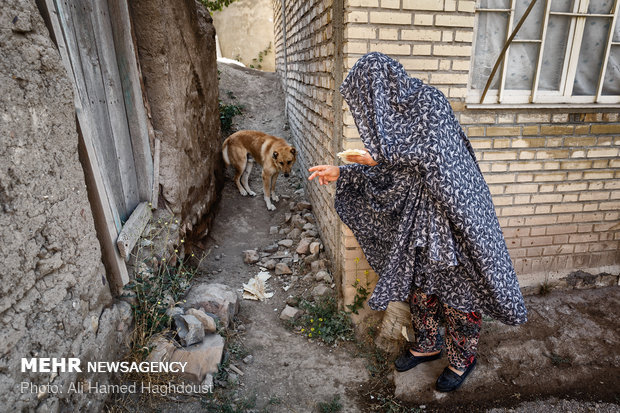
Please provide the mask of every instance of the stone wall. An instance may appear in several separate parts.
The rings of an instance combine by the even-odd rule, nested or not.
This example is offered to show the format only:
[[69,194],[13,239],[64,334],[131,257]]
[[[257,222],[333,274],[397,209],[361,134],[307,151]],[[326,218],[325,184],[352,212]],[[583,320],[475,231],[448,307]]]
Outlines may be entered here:
[[[6,0],[0,10],[0,93],[2,97],[0,104],[0,229],[0,403],[6,411],[98,411],[106,395],[66,393],[70,383],[97,381],[104,385],[111,377],[107,375],[96,376],[91,373],[21,373],[21,357],[75,357],[83,361],[116,360],[126,347],[123,341],[132,312],[127,303],[115,304],[109,292],[86,189],[84,174],[78,158],[78,136],[72,86],[34,0]],[[44,390],[48,384],[61,390],[57,395]],[[22,392],[21,383],[28,386]],[[30,385],[43,386],[35,390]]]
[[208,219],[215,203],[220,183],[222,167],[219,130],[218,86],[215,43],[215,33],[210,15],[201,4],[192,0],[173,2],[162,0],[137,0],[129,3],[146,93],[151,112],[151,120],[156,136],[161,142],[160,172],[160,192],[171,211],[182,219],[181,226],[191,231],[198,222],[201,231],[208,228]]
[[[410,74],[442,90],[447,97],[476,150],[480,165],[493,195],[499,219],[522,286],[532,286],[564,277],[573,270],[618,272],[620,268],[620,212],[620,146],[620,118],[617,111],[598,112],[594,109],[520,109],[472,110],[465,106],[473,41],[475,0],[346,0],[342,11],[344,20],[342,69],[345,75],[359,57],[370,51],[381,51],[400,61]],[[353,119],[345,103],[341,111],[325,112],[325,101],[332,102],[339,83],[321,88],[322,73],[316,64],[321,28],[311,26],[312,18],[303,22],[303,36],[296,35],[295,16],[313,16],[325,7],[309,3],[286,2],[287,38],[280,33],[283,17],[274,0],[278,73],[286,74],[289,118],[295,137],[312,142],[304,150],[309,161],[333,162],[333,148],[362,148]],[[355,294],[352,284],[358,278],[374,283],[377,275],[364,272],[369,268],[351,232],[334,217],[332,206],[333,189],[309,188],[318,216],[328,216],[324,220],[339,230],[323,233],[342,275],[341,286],[347,303]],[[323,129],[335,131],[332,136],[314,132],[316,122],[327,122]],[[337,1],[324,12],[335,19]],[[295,109],[299,96],[303,97],[303,111]],[[285,67],[283,46],[286,42],[288,57]],[[318,90],[330,98],[317,100]],[[304,56],[302,65],[295,56]],[[343,115],[341,124],[337,119],[339,112]]]
[[[213,20],[217,35],[222,56],[231,59],[238,59],[248,67],[253,66],[258,69],[271,72],[275,71],[274,34],[273,13],[271,0],[237,0],[221,11],[213,12]],[[271,44],[271,50],[264,55],[262,63],[257,60],[260,53],[268,49]]]

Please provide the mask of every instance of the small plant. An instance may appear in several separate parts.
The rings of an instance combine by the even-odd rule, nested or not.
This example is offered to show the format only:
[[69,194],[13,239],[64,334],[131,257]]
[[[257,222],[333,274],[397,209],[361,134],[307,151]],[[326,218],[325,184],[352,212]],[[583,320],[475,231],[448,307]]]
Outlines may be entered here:
[[543,283],[541,283],[539,291],[539,295],[543,295],[542,296],[546,295],[550,293],[552,289],[551,285],[547,282],[546,281]]
[[553,366],[558,367],[564,365],[570,366],[571,362],[570,358],[566,357],[561,357],[561,356],[554,353],[550,353],[552,354],[546,356],[550,359],[550,360]]
[[552,287],[548,280],[548,275],[545,275],[545,281],[540,285],[539,294],[543,296],[548,294],[551,292],[552,288]]
[[251,60],[254,63],[250,64],[250,68],[262,69],[262,63],[265,57],[266,56],[271,52],[272,48],[272,44],[271,41],[265,50],[261,51],[260,51],[257,57]]
[[[197,270],[189,265],[176,248],[167,259],[164,252],[159,260],[153,250],[153,240],[149,240],[150,249],[146,252],[144,247],[140,247],[136,257],[142,257],[142,262],[138,262],[132,280],[123,288],[128,291],[127,296],[133,297],[132,307],[135,326],[132,337],[132,353],[135,358],[144,359],[150,352],[149,341],[152,336],[170,329],[171,320],[166,311],[180,301],[190,286],[190,282]],[[171,220],[159,220],[150,224],[158,229],[154,231],[153,239],[160,237],[164,240],[164,245],[168,245],[172,225],[178,225],[178,220]],[[185,240],[181,240],[182,245]]]
[[215,11],[222,11],[224,7],[228,7],[231,4],[237,0],[200,0],[200,1],[207,9],[210,13],[214,12]]
[[356,289],[356,293],[353,300],[353,303],[345,306],[349,309],[349,313],[358,314],[359,310],[363,308],[364,304],[370,293],[367,282],[365,286],[361,284],[360,278],[356,280],[352,286]]
[[421,413],[423,410],[413,407],[408,407],[406,406],[392,395],[379,395],[376,397],[378,404],[372,411],[379,411],[383,413]]
[[[359,310],[363,308],[364,303],[370,294],[369,285],[367,281],[365,285],[362,284],[358,277],[352,286],[357,290],[352,303],[346,306],[349,310],[350,313],[357,314]],[[356,269],[357,273],[357,267],[360,260],[357,256],[355,259]],[[367,269],[364,273],[366,280],[369,273]]]
[[321,402],[317,403],[318,411],[322,413],[334,413],[339,412],[342,410],[343,406],[341,402],[340,401],[340,397],[339,395],[335,395],[331,401],[327,402]]
[[256,407],[256,397],[254,396],[248,398],[234,399],[228,395],[226,396],[211,400],[203,398],[201,400],[201,406],[203,410],[208,413],[242,413],[250,411]]
[[232,124],[234,116],[240,115],[242,112],[243,106],[234,104],[224,104],[220,99],[219,103],[219,107],[221,127],[222,131],[226,133],[230,131]]
[[299,307],[306,311],[298,320],[295,324],[300,328],[300,333],[311,339],[318,339],[328,344],[333,344],[339,340],[344,341],[351,341],[354,337],[354,329],[349,314],[339,309],[335,299],[332,297],[327,297],[313,303],[303,300]]

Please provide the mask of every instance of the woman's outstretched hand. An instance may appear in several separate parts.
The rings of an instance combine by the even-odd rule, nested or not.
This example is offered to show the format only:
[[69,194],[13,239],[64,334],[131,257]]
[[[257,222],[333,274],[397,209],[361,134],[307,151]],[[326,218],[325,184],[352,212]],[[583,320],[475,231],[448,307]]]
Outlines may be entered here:
[[308,179],[312,180],[317,176],[319,180],[319,184],[324,185],[337,180],[340,174],[339,167],[331,165],[319,165],[309,168],[309,172],[313,172]]

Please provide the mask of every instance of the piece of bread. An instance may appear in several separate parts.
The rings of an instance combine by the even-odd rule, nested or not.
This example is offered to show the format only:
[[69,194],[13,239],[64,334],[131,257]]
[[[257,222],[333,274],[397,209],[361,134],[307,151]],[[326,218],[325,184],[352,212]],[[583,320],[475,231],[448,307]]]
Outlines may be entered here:
[[367,151],[358,149],[350,149],[337,153],[337,156],[342,159],[346,159],[347,156],[355,156],[353,155],[363,156],[368,153]]

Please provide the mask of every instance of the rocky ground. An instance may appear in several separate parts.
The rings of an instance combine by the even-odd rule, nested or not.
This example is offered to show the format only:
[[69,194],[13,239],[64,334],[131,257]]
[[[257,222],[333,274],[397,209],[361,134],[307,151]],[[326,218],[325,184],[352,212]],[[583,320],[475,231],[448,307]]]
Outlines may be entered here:
[[[557,290],[545,295],[527,295],[526,300],[530,316],[529,322],[519,327],[509,327],[485,318],[480,346],[478,367],[462,388],[450,395],[433,391],[434,381],[446,364],[445,358],[419,366],[405,374],[392,372],[390,357],[385,358],[370,345],[364,333],[358,341],[328,345],[307,336],[295,322],[281,319],[298,316],[301,300],[313,301],[334,294],[329,262],[322,253],[320,235],[316,231],[312,209],[304,197],[305,172],[297,170],[290,179],[280,177],[276,189],[281,198],[275,211],[267,211],[261,195],[260,168],[255,168],[249,184],[260,195],[253,198],[241,196],[232,182],[232,170],[226,172],[226,182],[213,227],[196,251],[208,254],[200,265],[200,276],[193,283],[221,283],[229,286],[241,296],[244,284],[264,269],[272,276],[266,282],[271,297],[261,301],[241,299],[240,309],[227,333],[224,369],[215,377],[216,393],[209,397],[171,397],[143,400],[129,410],[154,411],[226,411],[307,412],[326,411],[359,412],[380,411],[399,412],[418,411],[559,412],[620,412],[620,322],[617,316],[620,305],[620,290],[617,286],[585,290]],[[234,129],[258,129],[290,140],[278,80],[274,74],[220,66],[220,93],[224,100],[244,105],[243,114],[235,118]]]

